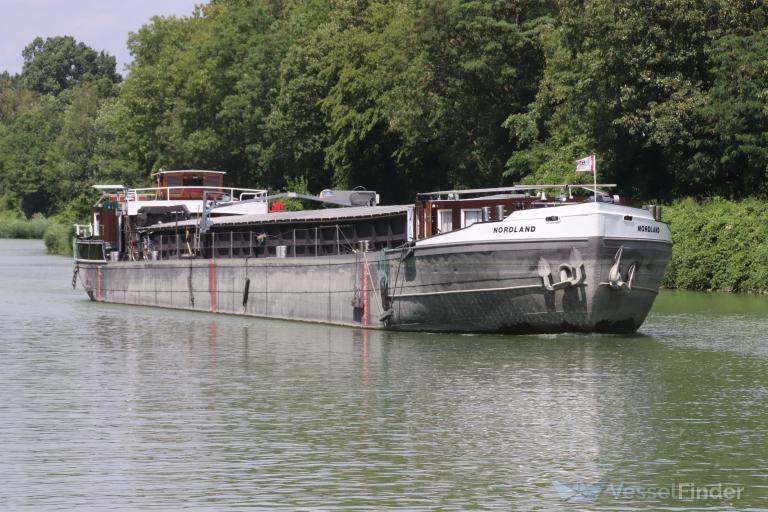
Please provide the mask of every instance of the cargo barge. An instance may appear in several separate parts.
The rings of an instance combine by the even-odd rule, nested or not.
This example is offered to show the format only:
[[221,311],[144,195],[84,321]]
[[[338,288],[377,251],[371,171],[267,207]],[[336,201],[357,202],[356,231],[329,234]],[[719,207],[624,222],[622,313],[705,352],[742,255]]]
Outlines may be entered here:
[[[74,243],[75,277],[93,301],[163,307],[381,329],[446,332],[541,333],[580,332],[633,333],[641,326],[655,299],[671,253],[671,234],[654,209],[642,209],[621,205],[619,198],[594,189],[589,199],[573,199],[570,188],[563,185],[560,196],[548,198],[543,191],[562,187],[553,185],[441,191],[419,194],[414,204],[381,206],[374,191],[325,191],[318,196],[291,194],[268,195],[268,191],[228,189],[223,186],[223,174],[210,171],[163,171],[155,174],[156,188],[140,190],[117,186],[96,186],[105,193],[94,208],[91,225],[79,227]],[[285,197],[319,201],[324,208],[300,211],[280,211]]]

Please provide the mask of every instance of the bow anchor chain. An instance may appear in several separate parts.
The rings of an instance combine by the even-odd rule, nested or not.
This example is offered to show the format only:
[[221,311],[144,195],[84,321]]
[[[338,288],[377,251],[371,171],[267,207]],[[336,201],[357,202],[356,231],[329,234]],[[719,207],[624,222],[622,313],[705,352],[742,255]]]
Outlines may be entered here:
[[79,265],[76,265],[73,272],[72,281],[72,288],[74,289],[76,288],[77,280],[79,272]]
[[559,281],[555,283],[553,275],[552,268],[544,257],[540,257],[538,265],[538,273],[542,280],[542,284],[545,289],[551,292],[562,289],[583,285],[586,279],[586,274],[583,259],[578,249],[574,248],[570,252],[569,262],[560,264],[557,270]]

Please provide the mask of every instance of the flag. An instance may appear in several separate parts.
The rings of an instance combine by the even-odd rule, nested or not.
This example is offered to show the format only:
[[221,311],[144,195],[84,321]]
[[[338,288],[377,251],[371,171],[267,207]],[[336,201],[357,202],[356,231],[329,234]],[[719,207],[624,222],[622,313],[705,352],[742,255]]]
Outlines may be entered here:
[[576,161],[576,172],[595,172],[595,166],[596,160],[594,152],[593,154],[587,157],[580,159]]

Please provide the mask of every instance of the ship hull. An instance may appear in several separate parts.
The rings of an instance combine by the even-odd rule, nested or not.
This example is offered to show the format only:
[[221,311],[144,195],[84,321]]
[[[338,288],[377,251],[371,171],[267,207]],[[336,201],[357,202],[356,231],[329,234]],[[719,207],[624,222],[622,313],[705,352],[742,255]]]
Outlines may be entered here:
[[[596,237],[591,239],[527,243],[493,244],[427,251],[414,260],[411,272],[415,277],[413,286],[405,286],[394,301],[395,316],[401,321],[393,327],[405,329],[426,325],[430,331],[483,332],[518,334],[574,332],[634,333],[644,321],[657,295],[671,251],[671,245],[661,242],[641,240],[613,240]],[[546,278],[538,270],[543,260],[556,275],[561,267],[583,267],[583,282],[558,288],[559,276],[553,275],[554,289],[545,287]],[[616,254],[621,247],[623,261],[618,264],[625,277],[626,269],[634,263],[636,269],[631,287],[610,286],[610,272],[616,262]]]
[[316,257],[200,259],[79,264],[80,280],[93,301],[151,306],[382,329],[443,332],[542,333],[579,332],[633,333],[641,326],[655,299],[671,252],[671,244],[661,240],[615,238],[596,236],[563,240],[503,241],[438,244],[399,250]]

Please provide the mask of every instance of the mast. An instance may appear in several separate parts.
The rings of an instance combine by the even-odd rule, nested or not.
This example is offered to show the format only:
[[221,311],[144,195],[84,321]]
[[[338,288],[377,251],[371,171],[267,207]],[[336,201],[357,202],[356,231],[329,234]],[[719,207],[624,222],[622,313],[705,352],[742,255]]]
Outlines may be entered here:
[[596,168],[596,154],[593,150],[592,157],[592,170],[593,174],[594,194],[594,201],[597,202],[597,189]]

